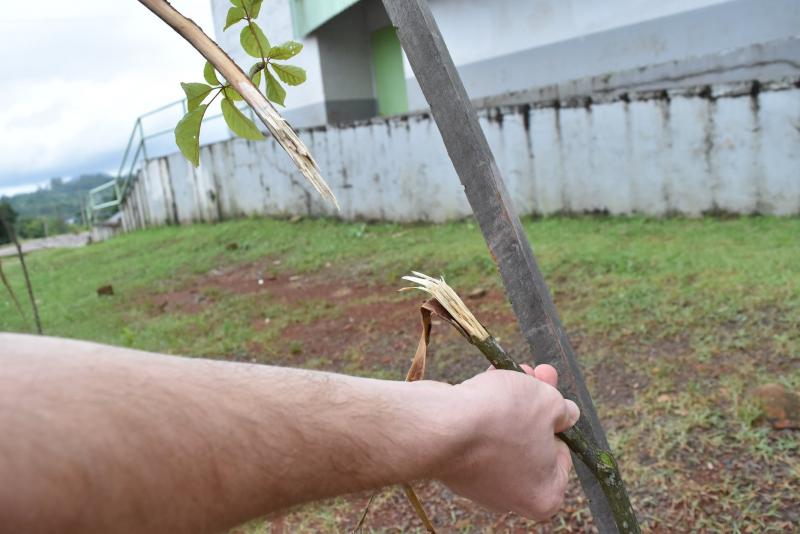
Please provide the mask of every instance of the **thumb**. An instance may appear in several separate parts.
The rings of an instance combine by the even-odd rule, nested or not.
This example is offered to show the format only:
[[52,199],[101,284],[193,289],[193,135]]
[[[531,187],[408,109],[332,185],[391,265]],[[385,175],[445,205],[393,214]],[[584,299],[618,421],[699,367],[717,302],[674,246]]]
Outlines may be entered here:
[[563,410],[558,414],[554,423],[554,429],[556,433],[562,432],[573,426],[578,420],[580,416],[580,411],[577,405],[574,401],[568,399],[564,399]]

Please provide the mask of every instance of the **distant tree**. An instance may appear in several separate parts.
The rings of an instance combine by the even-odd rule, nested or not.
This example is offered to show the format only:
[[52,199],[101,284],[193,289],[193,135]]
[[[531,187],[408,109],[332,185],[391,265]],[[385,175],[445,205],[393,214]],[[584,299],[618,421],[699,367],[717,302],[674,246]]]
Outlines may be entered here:
[[32,239],[44,237],[46,236],[45,226],[45,222],[43,219],[35,218],[20,218],[16,226],[17,233],[20,239]]
[[57,235],[67,233],[71,231],[71,227],[63,217],[59,218],[47,218],[46,222],[47,226],[47,235]]
[[1,221],[4,220],[9,226],[13,226],[16,222],[17,218],[17,214],[9,202],[4,198],[0,205],[0,244],[5,244],[11,242],[11,237],[7,234],[5,226]]
[[[52,178],[48,186],[29,193],[23,193],[5,198],[19,215],[18,231],[21,237],[28,238],[34,237],[43,232],[44,228],[42,221],[28,225],[22,225],[22,219],[29,220],[47,218],[47,235],[54,235],[64,231],[65,226],[59,222],[71,218],[76,218],[80,221],[82,204],[89,190],[113,179],[110,175],[98,173],[80,176],[72,179]],[[40,231],[35,228],[41,227]]]

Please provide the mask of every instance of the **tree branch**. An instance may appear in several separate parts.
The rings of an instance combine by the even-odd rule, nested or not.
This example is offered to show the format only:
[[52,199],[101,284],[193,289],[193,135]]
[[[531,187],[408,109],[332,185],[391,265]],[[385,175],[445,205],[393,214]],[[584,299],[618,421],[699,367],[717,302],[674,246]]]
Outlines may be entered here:
[[[475,345],[496,369],[524,372],[523,368],[502,348],[497,340],[476,318],[454,290],[441,279],[436,279],[418,272],[413,272],[413,276],[406,276],[402,278],[417,285],[409,289],[419,289],[428,293],[434,297],[422,304],[423,329],[418,348],[413,361],[412,368],[424,369],[430,324],[430,314],[434,313],[458,330],[471,344]],[[580,458],[597,480],[608,502],[613,519],[620,534],[640,534],[640,528],[628,495],[616,461],[611,451],[600,446],[592,435],[584,433],[577,424],[564,432],[556,435],[565,442],[573,453]]]
[[283,119],[242,70],[229,56],[192,21],[184,16],[164,0],[138,0],[146,7],[171,27],[194,47],[227,81],[243,98],[292,159],[301,172],[321,195],[339,210],[338,201],[328,185],[322,177],[318,166],[307,148],[290,125]]

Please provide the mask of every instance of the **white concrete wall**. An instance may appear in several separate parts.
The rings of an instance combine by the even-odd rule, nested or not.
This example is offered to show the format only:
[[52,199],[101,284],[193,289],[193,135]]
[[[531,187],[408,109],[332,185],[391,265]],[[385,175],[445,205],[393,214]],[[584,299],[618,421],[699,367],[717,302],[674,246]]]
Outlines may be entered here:
[[431,9],[451,52],[455,65],[462,65],[574,38],[717,4],[731,3],[731,0],[677,0],[667,1],[645,0],[615,0],[599,2],[595,0],[494,0],[490,2],[470,0],[429,0]]
[[[600,77],[644,66],[671,64],[670,77],[693,76],[684,62],[703,55],[712,63],[714,55],[800,35],[800,2],[793,0],[536,0],[430,0],[431,8],[471,98],[483,99],[594,76]],[[379,0],[366,0],[301,40],[306,49],[292,62],[308,70],[308,81],[301,86],[288,88],[284,116],[294,125],[304,127],[322,125],[341,115],[358,117],[368,115],[371,86],[367,78],[371,68],[368,40],[372,22],[385,20]],[[258,22],[274,43],[294,38],[289,0],[265,0]],[[211,0],[217,39],[226,51],[246,67],[253,62],[240,49],[237,28],[221,31],[230,0]],[[410,110],[423,110],[428,106],[406,61],[407,90]],[[343,55],[335,50],[336,35],[342,35],[340,47],[349,51]],[[784,74],[799,67],[783,64]],[[653,81],[643,74],[637,78],[644,83]],[[348,41],[360,41],[356,47],[346,46]],[[332,101],[332,114],[325,106]],[[353,86],[350,94],[341,89]]]
[[[590,0],[430,0],[431,9],[471,99],[478,99],[632,69],[716,54],[800,35],[800,3],[796,0],[618,0],[601,1]],[[410,110],[423,110],[427,105],[407,61],[405,65]],[[685,75],[679,63],[673,70],[675,76]]]
[[[636,94],[600,103],[573,99],[554,103],[483,109],[478,116],[520,214],[579,213],[601,211],[616,214],[644,213],[650,215],[682,214],[694,217],[708,212],[755,213],[793,216],[800,213],[800,79],[757,86],[740,84]],[[149,161],[122,211],[126,229],[177,222],[210,221],[245,215],[331,215],[349,219],[374,219],[398,221],[441,221],[469,216],[471,212],[433,120],[424,114],[338,127],[309,129],[300,131],[342,206],[341,214],[333,213],[295,170],[289,158],[274,141],[251,142],[237,139],[201,147],[201,167],[193,170],[179,154]]]

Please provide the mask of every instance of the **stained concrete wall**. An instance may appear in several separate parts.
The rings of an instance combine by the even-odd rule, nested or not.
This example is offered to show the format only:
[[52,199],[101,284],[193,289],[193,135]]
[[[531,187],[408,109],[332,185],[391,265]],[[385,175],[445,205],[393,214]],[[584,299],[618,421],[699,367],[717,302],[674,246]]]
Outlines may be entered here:
[[[701,215],[708,212],[757,213],[780,215],[800,214],[800,77],[767,83],[742,83],[617,94],[603,99],[572,97],[481,109],[478,116],[520,214],[584,213],[589,212]],[[374,120],[343,127],[323,127],[299,131],[343,207],[335,214],[308,185],[275,141],[252,142],[236,139],[201,147],[200,167],[194,170],[179,153],[147,162],[122,210],[124,228],[214,220],[245,215],[337,215],[345,219],[374,219],[398,221],[441,221],[469,216],[471,212],[433,120],[425,113],[383,120]]]

